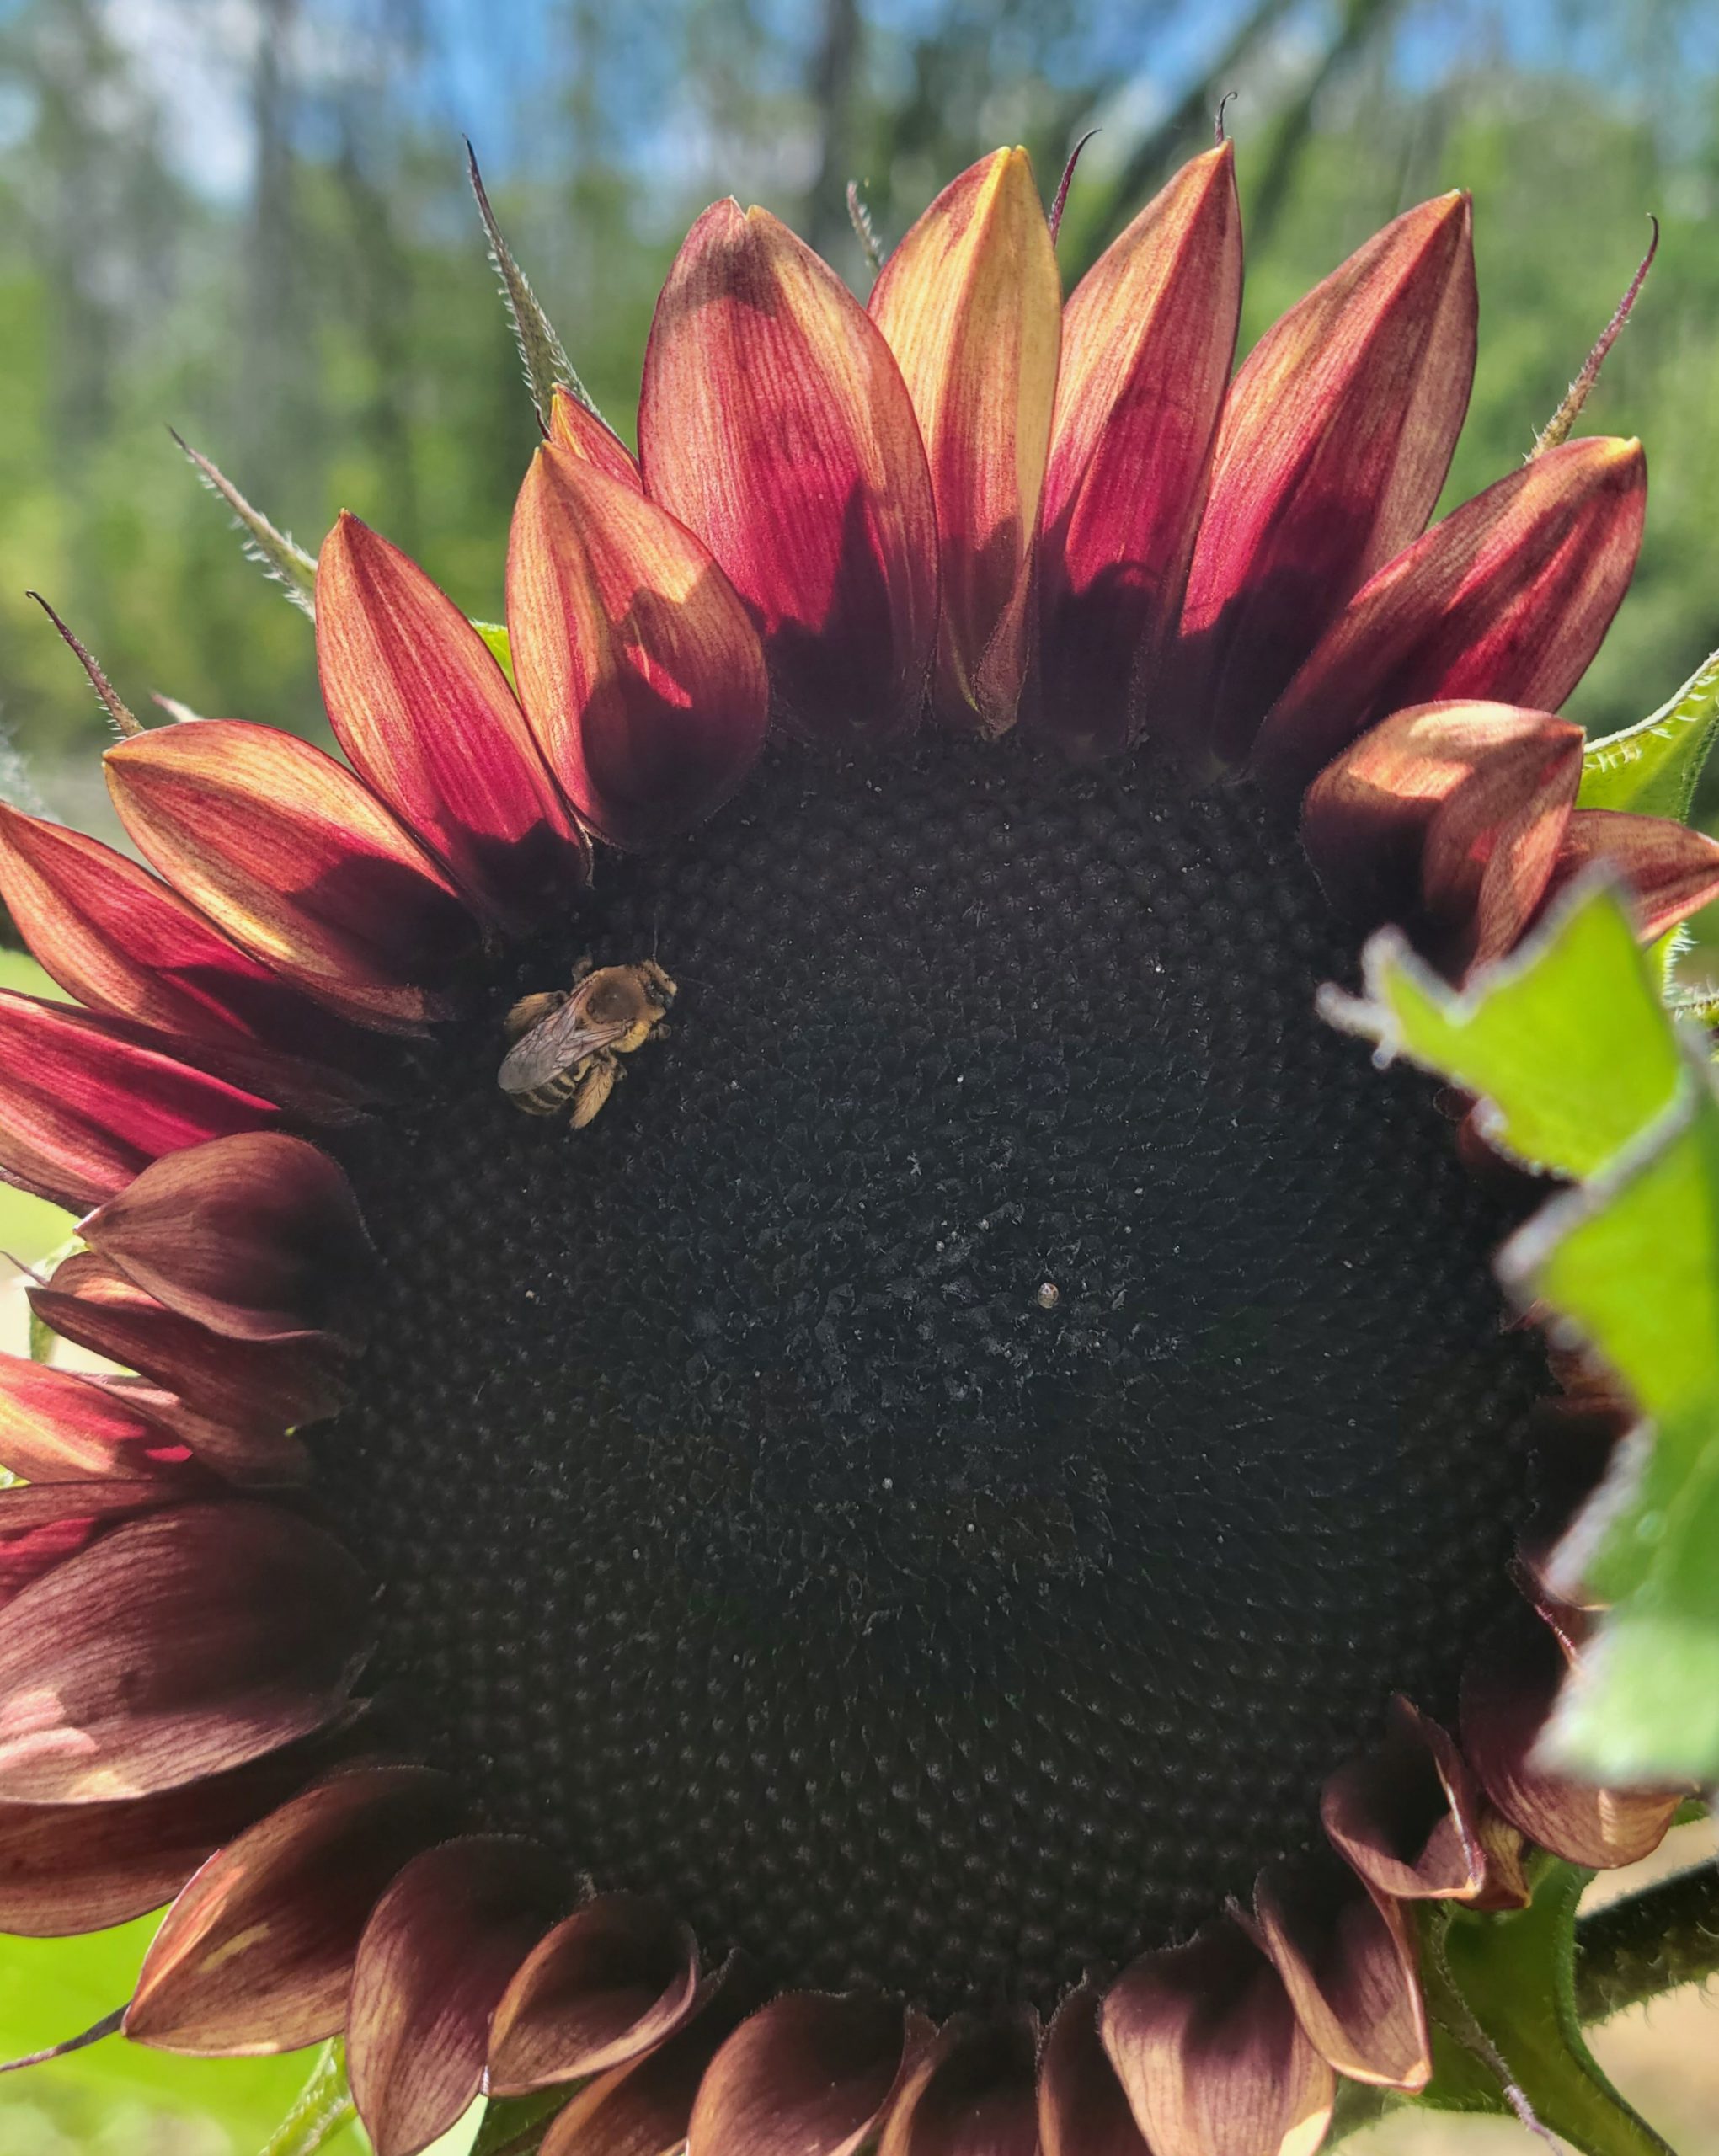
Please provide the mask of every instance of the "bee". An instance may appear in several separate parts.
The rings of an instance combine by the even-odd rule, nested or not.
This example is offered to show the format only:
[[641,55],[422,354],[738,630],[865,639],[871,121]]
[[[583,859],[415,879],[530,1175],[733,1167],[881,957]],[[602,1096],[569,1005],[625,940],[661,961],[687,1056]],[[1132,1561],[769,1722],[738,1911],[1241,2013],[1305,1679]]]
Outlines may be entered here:
[[587,959],[576,969],[572,990],[527,995],[510,1008],[503,1024],[511,1046],[500,1067],[498,1083],[517,1106],[530,1114],[550,1114],[571,1101],[573,1129],[585,1128],[598,1115],[622,1072],[618,1058],[636,1051],[657,1028],[677,991],[675,984],[654,960],[593,969]]

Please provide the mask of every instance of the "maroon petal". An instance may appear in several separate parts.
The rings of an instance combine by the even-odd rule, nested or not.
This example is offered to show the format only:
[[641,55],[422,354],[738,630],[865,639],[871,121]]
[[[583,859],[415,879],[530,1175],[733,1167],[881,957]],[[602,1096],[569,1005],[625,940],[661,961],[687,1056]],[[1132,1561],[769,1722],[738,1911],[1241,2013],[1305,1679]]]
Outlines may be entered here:
[[1368,577],[1420,534],[1441,488],[1467,403],[1474,361],[1476,308],[1470,204],[1452,194],[1407,212],[1351,257],[1261,338],[1236,379],[1225,410],[1184,606],[1173,694],[1194,748],[1225,762],[1244,758],[1259,723],[1330,622]]
[[88,1376],[17,1357],[0,1355],[0,1464],[26,1481],[61,1482],[113,1478],[126,1481],[147,1473],[171,1480],[190,1456],[189,1449],[171,1429],[128,1399]]
[[146,1796],[88,1805],[8,1802],[0,1806],[0,1930],[28,1936],[62,1936],[96,1930],[136,1918],[168,1902],[213,1854],[326,1768],[334,1743],[350,1743],[344,1732],[339,1738],[292,1746],[193,1785]]
[[918,723],[938,624],[937,526],[926,458],[906,386],[883,335],[830,269],[771,214],[728,200],[712,205],[691,229],[658,302],[645,360],[639,414],[640,455],[650,495],[704,542],[750,610],[763,641],[776,711],[796,731],[842,744],[900,735]]
[[916,2059],[890,2108],[877,2156],[1037,2156],[1038,2147],[1035,2026],[1027,2016],[984,2023],[950,2022]]
[[1101,1992],[1092,1984],[1083,1984],[1065,1998],[1050,2025],[1039,2066],[1038,2117],[1041,2156],[1151,2156],[1100,2036]]
[[0,1606],[10,1602],[24,1589],[90,1545],[107,1526],[183,1502],[185,1493],[182,1482],[157,1476],[132,1481],[84,1480],[63,1484],[43,1483],[0,1489]]
[[319,552],[316,599],[317,649],[324,701],[335,735],[361,778],[437,858],[480,913],[502,930],[523,934],[568,901],[588,875],[589,851],[547,772],[507,680],[478,630],[414,563],[359,520],[344,512]]
[[129,836],[173,886],[243,946],[328,1006],[362,1023],[408,1031],[451,1012],[462,972],[476,944],[475,924],[452,887],[397,820],[352,773],[308,742],[270,728],[228,719],[163,727],[115,744],[104,755],[109,786]]
[[225,1337],[264,1342],[322,1331],[354,1337],[357,1294],[369,1271],[372,1256],[355,1197],[343,1171],[331,1158],[302,1139],[259,1132],[179,1151],[147,1168],[119,1195],[82,1222],[79,1233],[90,1247],[164,1306]]
[[1578,1620],[1569,1612],[1557,1626],[1524,1603],[1482,1641],[1471,1657],[1463,1679],[1460,1724],[1463,1748],[1500,1814],[1531,1842],[1577,1865],[1599,1870],[1626,1865],[1652,1852],[1669,1828],[1683,1792],[1605,1789],[1553,1774],[1535,1764],[1531,1757],[1576,1654]]
[[703,2074],[724,2041],[759,2001],[759,1988],[743,1968],[731,1966],[704,1992],[697,2014],[655,2049],[630,2063],[617,2067],[586,2084],[553,2119],[543,2139],[540,2156],[668,2156],[686,2141]]
[[1428,705],[1395,713],[1364,736],[1321,774],[1306,795],[1301,831],[1309,854],[1334,903],[1368,921],[1396,920],[1407,926],[1438,960],[1456,971],[1510,949],[1532,918],[1545,891],[1581,777],[1582,729],[1547,714],[1481,702]]
[[186,1508],[124,1524],[26,1589],[0,1613],[0,1798],[83,1804],[173,1788],[243,1764],[323,1726],[340,1712],[368,1645],[370,1618],[367,1584],[350,1556],[328,1537],[274,1506],[238,1501]]
[[1554,711],[1574,687],[1598,649],[1634,571],[1646,504],[1645,466],[1639,443],[1587,439],[1547,452],[1462,505],[1374,576],[1329,629],[1267,717],[1253,752],[1254,768],[1274,790],[1293,797],[1329,760],[1391,710],[1433,701],[1482,699]]
[[1334,2100],[1334,2075],[1301,2028],[1275,1969],[1235,1923],[1227,1919],[1208,1929],[1188,1945],[1143,1955],[1124,1972],[1105,1997],[1100,2024],[1102,2040],[1154,2156],[1309,2156],[1322,2139]]
[[255,1094],[317,1116],[341,1114],[389,1091],[396,1080],[388,1052],[376,1036],[336,1018],[218,932],[190,905],[136,863],[91,837],[0,805],[0,890],[34,956],[59,985],[90,1010],[141,1024],[180,1041],[183,1059],[211,1069]]
[[752,2015],[722,2046],[703,2077],[690,2124],[686,2156],[852,2156],[868,2140],[897,2079],[905,2052],[903,2012],[877,1998],[787,1993]]
[[515,1970],[552,1920],[560,1889],[554,1868],[540,1848],[522,1839],[472,1835],[425,1851],[408,1865],[376,1906],[358,1948],[348,2024],[348,2060],[355,2103],[378,2156],[414,2156],[457,2121],[481,2089],[491,2016]]
[[1633,897],[1637,931],[1645,941],[1658,937],[1719,897],[1719,845],[1703,833],[1663,816],[1578,809],[1567,819],[1553,872],[1548,897],[1598,862],[1608,862],[1628,880]]
[[147,1953],[126,2017],[125,2031],[134,2041],[194,2055],[255,2055],[293,2048],[336,2034],[344,2022],[355,1960],[371,1912],[388,1886],[420,1851],[458,1830],[458,1811],[446,1779],[427,1769],[411,1766],[366,1766],[339,1773],[293,1798],[222,1849],[196,1875],[171,1908]]
[[1149,721],[1148,698],[1165,645],[1176,629],[1233,354],[1241,293],[1241,248],[1232,148],[1226,143],[1186,164],[1087,273],[1065,306],[1052,445],[1040,509],[1038,726],[1079,755],[1118,749]]
[[1337,2072],[1362,2083],[1411,2090],[1424,2088],[1432,2071],[1429,2034],[1411,1935],[1400,1904],[1375,1892],[1334,1856],[1327,1865],[1300,1862],[1262,1876],[1256,1886],[1256,1910],[1263,1940],[1303,2029],[1317,2050]]
[[553,389],[549,438],[556,446],[591,463],[610,478],[639,492],[644,491],[637,459],[602,419],[563,384]]
[[92,1374],[88,1380],[125,1409],[147,1418],[184,1447],[193,1462],[232,1484],[261,1488],[302,1486],[311,1479],[311,1459],[302,1441],[282,1428],[256,1422],[238,1428],[196,1413],[174,1395],[133,1374]]
[[1487,1856],[1478,1833],[1482,1800],[1471,1773],[1447,1733],[1400,1698],[1394,1703],[1385,1736],[1372,1749],[1331,1777],[1323,1791],[1321,1811],[1326,1831],[1335,1848],[1359,1876],[1379,1892],[1403,1899],[1472,1900],[1484,1884]]
[[150,1162],[179,1148],[270,1124],[276,1117],[271,1103],[179,1062],[131,1026],[0,990],[0,1176],[56,1203],[80,1213],[112,1196]]
[[312,1422],[335,1412],[344,1394],[344,1361],[326,1335],[261,1342],[221,1337],[195,1321],[168,1310],[92,1253],[62,1262],[48,1288],[28,1290],[31,1306],[42,1321],[65,1338],[141,1373],[183,1399],[192,1410],[217,1423],[242,1427],[254,1422],[279,1429]]
[[523,1961],[496,2009],[490,2035],[488,2084],[493,2095],[510,2095],[607,2071],[655,2047],[691,2015],[698,2000],[697,1951],[690,1932],[653,1903],[628,1894],[599,1896],[556,1925]]

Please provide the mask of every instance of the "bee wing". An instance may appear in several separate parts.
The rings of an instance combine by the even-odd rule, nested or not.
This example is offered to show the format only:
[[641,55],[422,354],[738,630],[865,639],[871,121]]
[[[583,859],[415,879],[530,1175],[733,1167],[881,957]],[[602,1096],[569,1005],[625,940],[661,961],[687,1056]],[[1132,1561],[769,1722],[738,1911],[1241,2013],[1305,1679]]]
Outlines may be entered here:
[[528,1092],[600,1049],[622,1038],[631,1028],[632,1018],[605,1022],[594,1022],[575,997],[531,1029],[510,1050],[500,1066],[497,1081],[504,1091],[514,1094]]

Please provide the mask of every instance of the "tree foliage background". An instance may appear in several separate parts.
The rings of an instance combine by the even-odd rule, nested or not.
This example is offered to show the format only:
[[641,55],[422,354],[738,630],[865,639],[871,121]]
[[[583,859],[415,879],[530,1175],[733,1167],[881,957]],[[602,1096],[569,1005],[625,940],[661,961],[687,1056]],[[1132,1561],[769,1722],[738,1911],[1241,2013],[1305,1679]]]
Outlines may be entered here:
[[[505,525],[535,428],[465,185],[461,133],[472,136],[505,228],[597,401],[627,433],[654,291],[689,219],[724,191],[777,210],[862,282],[843,189],[857,177],[886,245],[954,171],[1001,140],[1025,141],[1048,193],[1073,141],[1094,125],[1062,232],[1064,276],[1071,281],[1177,162],[1210,138],[1212,107],[1231,91],[1250,261],[1242,344],[1369,232],[1407,203],[1455,184],[1474,189],[1481,297],[1480,373],[1449,492],[1466,496],[1519,462],[1610,311],[1660,217],[1659,260],[1583,424],[1646,440],[1652,491],[1637,584],[1573,709],[1597,733],[1627,724],[1663,698],[1719,640],[1719,15],[1706,0],[0,0],[0,723],[53,813],[105,829],[98,757],[104,728],[85,683],[24,591],[40,589],[95,649],[129,702],[165,691],[199,711],[322,727],[306,622],[241,557],[227,516],[197,487],[166,430],[172,424],[308,546],[348,504],[419,557],[473,615],[499,618]],[[249,2150],[302,2072],[298,2062],[190,2070],[108,2046],[0,2095],[0,2156]],[[77,1948],[0,1948],[0,2050],[64,2034],[74,1998],[103,2010],[136,1939]],[[27,1214],[1,1225],[43,1248],[42,1223]]]

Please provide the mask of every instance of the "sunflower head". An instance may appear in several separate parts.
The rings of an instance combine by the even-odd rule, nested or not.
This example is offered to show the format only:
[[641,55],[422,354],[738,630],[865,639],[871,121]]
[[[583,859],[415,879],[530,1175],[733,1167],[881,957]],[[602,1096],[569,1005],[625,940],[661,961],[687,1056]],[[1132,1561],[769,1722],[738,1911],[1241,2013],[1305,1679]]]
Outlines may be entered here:
[[1431,2072],[1415,1905],[1519,1906],[1531,1849],[1615,1865],[1657,1842],[1675,1796],[1588,1789],[1545,1773],[1532,1747],[1585,1620],[1546,1588],[1539,1559],[1627,1420],[1591,1383],[1562,1396],[1534,1334],[1503,1321],[1487,1262],[1516,1193],[1414,1078],[1381,1075],[1314,1014],[1367,924],[1393,919],[1454,979],[1510,950],[1588,860],[1621,863],[1648,937],[1719,892],[1719,847],[1674,826],[1577,808],[1582,733],[1557,716],[1631,576],[1646,489],[1638,444],[1565,441],[1428,528],[1467,403],[1476,329],[1469,204],[1452,195],[1399,216],[1268,332],[1233,378],[1241,232],[1225,145],[1179,172],[1067,299],[1026,154],[1001,150],[953,182],[889,257],[866,307],[776,218],[721,202],[695,224],[663,289],[644,360],[637,456],[565,387],[519,496],[507,566],[509,676],[461,611],[382,536],[343,515],[315,568],[317,652],[340,760],[269,727],[211,720],[136,733],[108,751],[109,783],[141,865],[69,830],[0,809],[0,890],[71,1005],[0,995],[0,1166],[82,1216],[81,1246],[31,1297],[41,1321],[125,1374],[0,1365],[0,1454],[27,1485],[0,1494],[0,1922],[77,1929],[170,1903],[124,2017],[133,2038],[199,2054],[282,2049],[344,2031],[358,2108],[382,2156],[416,2156],[482,2089],[572,2091],[542,2142],[550,2156],[846,2156],[1301,2154],[1323,2137],[1337,2076],[1413,2091]]

